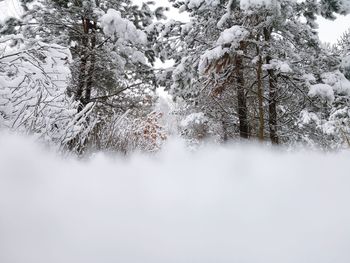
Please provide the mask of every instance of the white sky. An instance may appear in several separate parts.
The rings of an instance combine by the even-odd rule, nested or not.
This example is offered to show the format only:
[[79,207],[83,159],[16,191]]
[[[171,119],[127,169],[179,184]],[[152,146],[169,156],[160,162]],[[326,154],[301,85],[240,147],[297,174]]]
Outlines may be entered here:
[[[320,26],[319,31],[321,41],[332,43],[336,43],[337,39],[346,31],[350,28],[350,15],[345,17],[340,15],[336,21],[331,21],[321,18],[320,17],[318,21]],[[21,9],[18,0],[0,0],[0,21],[4,19],[5,17],[10,16],[16,16],[18,17],[21,13]],[[185,14],[180,14],[173,9],[168,13],[168,17],[172,17],[172,18],[183,21],[188,19],[188,16]],[[154,0],[159,5],[171,7],[170,3],[166,0]],[[134,2],[140,4],[146,0],[134,0]]]
[[333,21],[330,21],[325,19],[321,17],[318,19],[319,27],[319,35],[321,40],[325,42],[334,43],[336,43],[338,39],[342,36],[344,32],[350,29],[350,15],[346,16],[338,16],[337,20]]

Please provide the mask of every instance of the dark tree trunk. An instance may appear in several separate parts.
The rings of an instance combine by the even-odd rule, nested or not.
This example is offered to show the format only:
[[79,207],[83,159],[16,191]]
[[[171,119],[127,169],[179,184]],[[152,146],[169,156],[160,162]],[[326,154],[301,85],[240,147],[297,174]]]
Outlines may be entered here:
[[[270,137],[272,144],[279,144],[279,138],[277,134],[277,103],[276,99],[277,91],[277,77],[274,69],[271,69],[267,70],[269,78],[269,125]],[[264,32],[265,40],[268,44],[271,40],[271,30],[267,28],[264,28]],[[272,59],[270,55],[266,55],[266,63],[268,64],[270,63]]]
[[227,142],[229,137],[228,134],[228,126],[226,114],[223,121],[222,119],[223,138],[223,141],[226,142]]
[[[247,103],[245,91],[245,83],[243,67],[243,56],[239,54],[236,54],[235,61],[235,71],[237,87],[237,99],[238,107],[239,125],[240,137],[243,138],[249,138],[249,129],[248,118]],[[240,47],[241,50],[245,50],[245,46],[243,42],[241,42]]]
[[80,63],[79,68],[79,72],[77,88],[75,96],[75,99],[79,102],[79,106],[78,111],[80,112],[86,105],[84,101],[84,92],[86,88],[87,68],[88,48],[89,40],[88,42],[89,24],[89,19],[82,17],[83,35],[81,41]]
[[[78,80],[77,87],[75,95],[75,100],[79,102],[78,112],[81,112],[90,101],[92,82],[93,81],[92,74],[94,71],[95,62],[95,58],[94,54],[89,54],[89,37],[90,21],[88,18],[82,17],[82,22],[83,32],[81,40],[81,45],[80,60]],[[81,143],[77,137],[71,140],[68,144],[70,150],[76,149],[77,153],[81,154],[85,151],[86,141]],[[95,47],[96,43],[96,36],[94,31],[91,40],[91,46]],[[88,60],[90,56],[90,61]]]
[[[269,69],[271,70],[268,70],[269,78],[269,123],[270,137],[271,141],[274,145],[279,143],[279,139],[277,133],[277,103],[276,99],[277,87],[276,75],[273,69]],[[269,63],[271,59],[268,57],[267,59],[267,63]]]
[[262,72],[262,58],[260,54],[259,53],[259,58],[257,70],[257,76],[258,96],[258,102],[259,122],[259,128],[258,137],[260,141],[263,141],[264,139],[264,118],[263,99],[263,91]]
[[97,25],[95,21],[93,24],[93,26],[91,38],[91,44],[90,48],[91,50],[90,61],[89,65],[88,72],[86,87],[84,102],[85,105],[84,106],[89,103],[91,98],[91,94],[94,77],[95,70],[96,56],[95,52],[96,42],[96,33]]

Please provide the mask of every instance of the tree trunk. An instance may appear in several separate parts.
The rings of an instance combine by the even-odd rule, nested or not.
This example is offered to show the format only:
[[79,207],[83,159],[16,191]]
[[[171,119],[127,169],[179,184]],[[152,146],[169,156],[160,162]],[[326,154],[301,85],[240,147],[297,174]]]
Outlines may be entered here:
[[257,80],[258,102],[259,122],[259,126],[258,137],[260,141],[263,141],[264,139],[264,118],[263,99],[263,91],[262,72],[262,58],[260,54],[260,52],[258,49],[259,54],[259,58],[257,70]]
[[[76,93],[75,94],[75,100],[79,102],[78,112],[82,112],[85,107],[90,100],[91,88],[91,83],[89,83],[90,79],[91,67],[91,60],[90,62],[90,66],[88,69],[88,61],[89,53],[88,55],[89,47],[89,31],[90,21],[88,18],[82,17],[83,37],[82,35],[81,43],[80,62],[79,69],[79,73]],[[68,144],[69,150],[76,150],[79,155],[83,153],[85,148],[86,142],[81,143],[77,137],[71,140]],[[94,35],[94,43],[96,43],[96,38]],[[90,91],[88,91],[90,86]]]
[[[269,78],[269,125],[270,137],[272,144],[279,144],[279,138],[277,134],[277,103],[276,99],[277,89],[277,78],[274,69],[271,69],[267,70]],[[264,32],[265,40],[268,44],[271,40],[271,33],[272,33],[270,29],[264,28]],[[266,55],[266,63],[269,65],[272,59],[270,55]]]
[[87,68],[88,42],[89,24],[89,20],[83,17],[82,18],[83,34],[81,42],[82,46],[81,48],[80,59],[79,74],[78,79],[77,90],[75,96],[75,98],[79,103],[78,111],[80,112],[86,105],[84,101],[84,92],[86,88]]
[[89,103],[91,98],[91,94],[94,76],[96,59],[95,49],[96,45],[96,33],[97,25],[95,21],[94,20],[91,38],[91,44],[90,48],[91,50],[90,61],[89,65],[88,72],[86,87],[84,102],[85,106]]
[[[243,138],[249,138],[249,130],[248,119],[247,102],[245,92],[245,83],[243,67],[243,56],[240,54],[236,54],[235,61],[235,70],[237,86],[237,97],[238,107],[239,125],[240,137]],[[244,50],[245,46],[243,42],[241,42],[240,46],[240,50]]]
[[228,141],[228,127],[227,118],[225,115],[224,120],[222,120],[223,137],[223,141],[226,142]]

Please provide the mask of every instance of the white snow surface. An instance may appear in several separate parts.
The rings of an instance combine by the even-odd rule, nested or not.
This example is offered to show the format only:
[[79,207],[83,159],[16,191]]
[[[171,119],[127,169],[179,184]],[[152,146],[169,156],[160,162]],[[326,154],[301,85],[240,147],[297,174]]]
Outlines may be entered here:
[[294,152],[273,151],[252,146],[206,147],[195,153],[188,152],[178,140],[170,142],[161,154],[151,157],[136,155],[127,160],[98,153],[91,161],[80,161],[60,158],[36,145],[31,139],[1,133],[0,143],[0,263],[112,263],[116,262],[143,263],[198,263],[226,262],[263,263],[350,263],[350,214],[349,205],[350,195],[349,152],[326,154],[306,151]]

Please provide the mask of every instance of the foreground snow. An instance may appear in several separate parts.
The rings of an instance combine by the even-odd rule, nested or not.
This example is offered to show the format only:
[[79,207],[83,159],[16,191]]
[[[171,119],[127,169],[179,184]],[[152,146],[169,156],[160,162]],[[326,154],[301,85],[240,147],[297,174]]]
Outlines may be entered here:
[[349,208],[350,186],[349,152],[338,154],[321,154],[308,152],[290,153],[273,152],[252,147],[208,148],[194,154],[188,153],[180,143],[175,141],[169,144],[161,155],[153,157],[135,156],[128,161],[99,155],[89,162],[60,159],[39,148],[28,139],[1,134],[0,142],[0,263],[94,263],[125,262],[140,263],[186,263],[190,262],[207,263],[239,262],[250,263],[335,263],[350,263],[350,212]]

